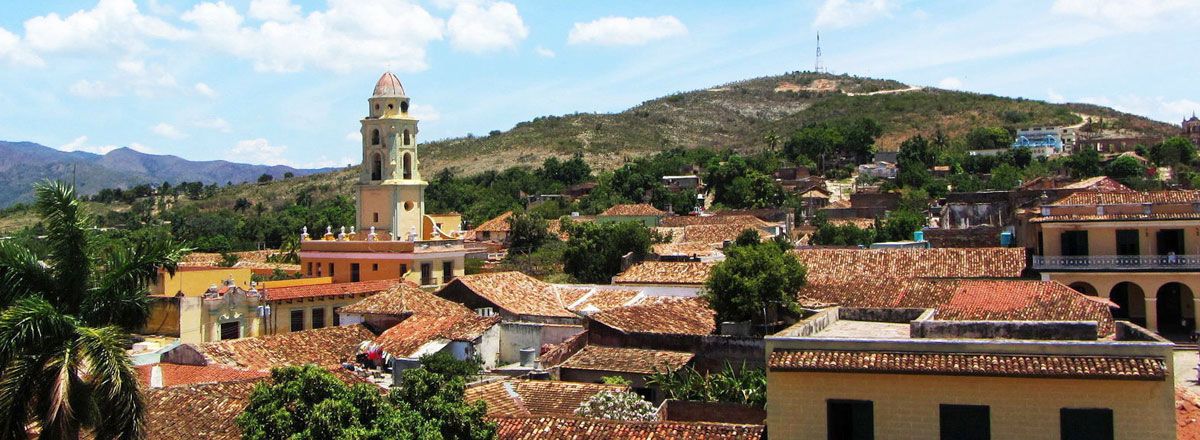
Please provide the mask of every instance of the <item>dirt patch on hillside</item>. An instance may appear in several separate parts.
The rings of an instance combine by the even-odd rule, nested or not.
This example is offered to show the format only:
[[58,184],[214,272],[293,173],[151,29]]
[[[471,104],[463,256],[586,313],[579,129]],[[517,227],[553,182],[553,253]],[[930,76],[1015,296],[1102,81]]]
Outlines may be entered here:
[[805,86],[801,86],[791,82],[781,81],[774,90],[776,92],[800,92],[804,91],[819,92],[834,92],[838,90],[838,82],[833,80],[825,79],[817,79]]

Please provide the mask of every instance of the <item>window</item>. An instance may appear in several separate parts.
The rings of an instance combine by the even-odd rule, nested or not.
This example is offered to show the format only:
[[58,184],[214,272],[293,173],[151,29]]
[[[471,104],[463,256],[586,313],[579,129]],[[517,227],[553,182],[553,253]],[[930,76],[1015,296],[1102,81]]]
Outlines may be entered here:
[[1060,432],[1062,440],[1114,440],[1113,423],[1113,413],[1111,409],[1082,409],[1062,408],[1060,412]]
[[371,179],[375,181],[381,180],[382,176],[382,159],[380,153],[373,154],[371,173]]
[[329,264],[328,262],[328,272],[329,272],[328,276],[333,277],[335,276],[335,268],[334,263],[330,262]]
[[444,261],[442,267],[443,274],[442,275],[442,283],[449,283],[453,279],[454,275],[454,263],[451,259],[451,261]]
[[335,307],[332,312],[333,318],[333,325],[336,326],[340,326],[341,324],[340,313],[340,307]]
[[317,277],[321,277],[323,276],[322,271],[322,267],[323,267],[320,263],[316,263],[316,275]]
[[220,324],[220,340],[226,340],[241,338],[240,330],[240,326],[238,322],[226,322]]
[[990,440],[990,414],[988,406],[976,405],[957,405],[941,404],[940,409],[940,439],[945,440]]
[[408,130],[404,130],[403,135],[403,144],[406,145],[410,145],[411,143],[411,136],[409,131]]
[[400,105],[401,105],[401,112],[406,113],[408,112],[409,105],[407,101],[402,101]]
[[1168,255],[1173,254],[1178,255],[1185,254],[1185,235],[1183,229],[1169,229],[1158,231],[1156,235],[1158,251],[1158,255]]
[[399,268],[399,278],[403,278],[406,273],[408,272],[406,264],[401,264]]
[[378,271],[378,265],[377,263],[373,263],[372,266],[372,271]]
[[430,285],[434,284],[432,273],[432,265],[429,263],[421,263],[420,269],[421,277],[421,285]]
[[378,212],[374,212],[376,213],[373,213],[373,222],[379,223],[379,216]]
[[315,329],[323,328],[325,325],[325,308],[312,308],[311,311],[311,316],[312,328]]
[[1088,256],[1088,231],[1066,231],[1061,234],[1061,255],[1066,256]]
[[873,402],[856,400],[827,400],[827,431],[829,440],[870,440],[874,438],[873,431]]
[[313,265],[312,261],[307,263],[306,273],[309,277],[313,275]]
[[290,330],[294,332],[304,330],[304,315],[303,310],[298,309],[290,311]]
[[[380,143],[380,134],[378,129],[374,129],[372,130],[371,139],[371,145],[379,145]],[[378,105],[376,108],[378,109]]]
[[359,263],[351,263],[350,268],[351,272],[350,277],[350,282],[356,282],[360,281],[360,267]]
[[1139,236],[1140,234],[1138,230],[1116,230],[1116,247],[1117,255],[1126,256],[1135,256],[1140,255],[1140,245]]
[[405,153],[403,157],[403,179],[412,179],[412,174],[411,153]]

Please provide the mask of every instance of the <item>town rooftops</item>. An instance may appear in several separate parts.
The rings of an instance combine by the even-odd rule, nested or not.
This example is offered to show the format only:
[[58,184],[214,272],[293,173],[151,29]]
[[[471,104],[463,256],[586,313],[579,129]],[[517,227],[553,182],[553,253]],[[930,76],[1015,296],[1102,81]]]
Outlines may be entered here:
[[374,280],[344,283],[322,284],[269,288],[263,290],[267,301],[278,301],[330,297],[371,295],[388,290],[399,284],[399,280]]
[[254,370],[268,370],[278,366],[312,364],[327,366],[336,365],[350,358],[363,340],[371,340],[376,336],[363,325],[353,325],[316,329],[262,337],[243,338],[234,340],[182,345],[164,354],[162,362],[195,365],[222,365]]
[[578,289],[561,289],[520,272],[502,272],[466,275],[455,278],[442,291],[449,290],[461,285],[500,308],[517,315],[578,318],[575,314],[565,308],[585,292]]
[[544,417],[507,417],[490,419],[497,424],[496,439],[501,440],[634,440],[657,439],[692,440],[758,440],[762,438],[764,427],[760,425],[741,425],[713,423],[660,421],[654,422],[631,422],[595,419]]
[[514,380],[504,380],[467,388],[463,399],[468,402],[483,400],[487,405],[487,417],[527,417],[531,416],[574,417],[574,411],[582,403],[598,393],[606,391],[627,391],[630,387],[623,385],[611,385],[591,383],[552,381]]
[[910,248],[906,249],[809,249],[795,251],[795,255],[808,269],[809,284],[825,282],[842,282],[876,278],[959,277],[1019,277],[1026,266],[1025,250],[1021,248],[937,248],[923,249]]
[[472,230],[474,231],[481,232],[485,231],[490,232],[506,232],[510,231],[511,227],[509,220],[513,216],[513,211],[506,211],[498,216],[482,223]]
[[236,381],[188,385],[149,390],[144,393],[145,404],[146,438],[155,439],[179,439],[234,440],[241,439],[241,432],[234,419],[242,413],[249,402],[250,394],[261,378]]
[[614,284],[633,285],[686,285],[699,286],[705,283],[711,271],[713,264],[701,262],[679,262],[643,261],[632,266],[612,279]]
[[730,214],[732,215],[679,216],[665,217],[659,225],[663,227],[682,227],[696,225],[722,225],[733,224],[746,226],[748,228],[764,228],[772,226],[766,222],[752,215],[744,214]]
[[249,370],[220,365],[207,365],[203,366],[162,363],[158,364],[143,365],[135,367],[138,373],[138,380],[144,387],[149,387],[151,383],[152,370],[156,366],[161,368],[163,379],[162,386],[167,387],[219,382],[224,382],[265,377],[268,373],[264,371]]
[[1133,190],[1113,178],[1106,176],[1098,176],[1085,179],[1062,186],[1063,189],[1085,189],[1104,192],[1133,192]]
[[755,231],[761,241],[769,239],[773,236],[764,230],[754,226],[743,224],[731,223],[733,224],[705,224],[691,225],[683,227],[683,231],[682,238],[678,241],[688,243],[700,243],[720,245],[725,242],[734,240],[742,233],[747,230]]
[[471,341],[479,337],[489,328],[499,322],[499,316],[481,317],[470,314],[459,314],[448,316],[442,316],[427,314],[414,314],[374,338],[374,342],[380,345],[384,351],[394,356],[408,358],[414,358],[426,354],[437,352],[451,341]]
[[1200,190],[1170,190],[1168,191],[1138,192],[1127,191],[1117,192],[1077,192],[1050,204],[1042,205],[1040,214],[1029,221],[1037,223],[1095,221],[1180,220],[1189,220],[1200,219]]
[[652,253],[662,256],[674,256],[705,257],[712,256],[718,253],[717,248],[709,243],[658,243],[651,246]]
[[656,208],[649,204],[641,203],[643,204],[620,204],[612,206],[599,215],[603,216],[646,216],[665,217],[667,213]]
[[1140,205],[1148,203],[1155,204],[1184,204],[1200,202],[1200,190],[1166,190],[1164,191],[1138,192],[1107,192],[1091,191],[1074,193],[1051,204],[1053,206],[1061,206],[1080,205],[1084,206],[1107,205]]
[[473,312],[461,305],[444,299],[423,290],[411,282],[403,282],[395,285],[386,291],[363,299],[356,303],[341,309],[341,313],[345,314],[401,316],[413,313],[426,313],[440,315],[469,314]]
[[660,370],[673,371],[685,365],[693,359],[696,354],[685,352],[632,348],[622,348],[588,345],[562,363],[560,367],[566,369],[573,369],[641,374],[653,374],[656,369]]
[[596,322],[625,333],[646,333],[680,335],[709,335],[715,330],[715,313],[703,298],[664,298],[642,304],[613,308],[590,316]]
[[1166,377],[1167,368],[1163,359],[1140,357],[1010,354],[984,353],[979,354],[955,353],[824,350],[807,350],[797,351],[777,350],[772,353],[769,360],[769,369],[779,371],[842,372],[888,374],[922,374],[968,376],[1095,379],[1162,380]]
[[593,288],[588,290],[576,300],[568,305],[568,309],[580,313],[591,313],[640,303],[646,298],[639,289],[619,288]]

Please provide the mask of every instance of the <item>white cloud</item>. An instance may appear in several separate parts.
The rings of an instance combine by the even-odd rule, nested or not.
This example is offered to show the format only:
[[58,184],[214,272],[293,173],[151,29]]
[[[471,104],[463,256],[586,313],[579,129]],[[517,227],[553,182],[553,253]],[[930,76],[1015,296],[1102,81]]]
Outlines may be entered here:
[[1077,100],[1081,102],[1110,107],[1119,111],[1144,116],[1156,120],[1176,123],[1200,108],[1200,102],[1185,98],[1175,99],[1168,99],[1161,96],[1155,97],[1148,97],[1136,95],[1123,95],[1113,98],[1102,96],[1084,97]]
[[410,107],[409,113],[412,117],[424,122],[430,122],[440,120],[440,113],[437,109],[430,105],[422,104],[415,104]]
[[97,154],[105,154],[120,147],[113,145],[88,145],[89,138],[86,136],[79,136],[73,140],[59,147],[59,150],[71,152],[72,151],[79,151]]
[[357,131],[348,132],[345,136],[345,139],[349,141],[357,142],[361,141],[362,134]]
[[961,90],[964,85],[961,79],[954,77],[946,77],[939,81],[937,85],[938,88],[950,90]]
[[143,60],[127,59],[117,62],[117,70],[122,73],[121,79],[124,86],[130,89],[135,94],[142,97],[151,97],[160,96],[164,92],[178,90],[178,85],[174,75],[167,71],[163,66],[155,64],[147,65]]
[[69,93],[75,96],[86,98],[103,98],[120,96],[120,92],[107,83],[102,81],[78,80],[70,86]]
[[193,123],[196,127],[213,130],[224,133],[228,133],[232,131],[230,123],[222,118],[214,118]]
[[1053,103],[1061,103],[1065,102],[1065,97],[1059,93],[1055,90],[1051,88],[1052,89],[1047,89],[1047,101]]
[[195,91],[200,94],[207,97],[211,98],[216,96],[216,92],[207,84],[202,82],[197,82],[194,86]]
[[287,146],[277,145],[271,145],[265,138],[259,138],[239,141],[235,145],[229,152],[228,159],[235,162],[274,165],[286,165],[291,163],[282,157],[283,153],[287,150]]
[[481,4],[473,2],[462,2],[457,5],[447,23],[447,28],[451,45],[457,49],[476,53],[515,48],[519,42],[528,36],[529,30],[523,21],[515,5],[504,1],[487,4]]
[[133,0],[100,0],[93,9],[78,11],[64,18],[55,13],[31,18],[24,22],[26,43],[33,49],[40,52],[88,52],[98,50],[117,49],[127,51],[143,49],[147,38],[175,40],[186,37],[186,33],[160,19],[142,14]]
[[534,50],[536,54],[542,57],[547,58],[553,58],[556,56],[555,52],[547,48],[541,46],[537,46]]
[[846,0],[826,0],[818,10],[812,26],[818,29],[841,28],[862,25],[883,17],[890,17],[892,13],[898,7],[893,0],[862,0],[858,1]]
[[1136,30],[1148,28],[1159,22],[1170,19],[1193,18],[1200,18],[1200,13],[1194,0],[1056,0],[1051,9],[1053,13],[1082,17],[1104,25],[1117,27],[1126,30]]
[[331,159],[326,156],[322,155],[311,161],[306,162],[293,165],[296,168],[307,169],[344,167],[359,162],[349,156],[338,159]]
[[218,49],[252,62],[257,71],[291,72],[313,67],[345,73],[356,68],[379,68],[389,63],[395,70],[413,72],[427,69],[426,44],[443,37],[444,20],[434,17],[420,6],[405,0],[328,0],[328,9],[313,12],[293,22],[267,21],[258,26],[243,26],[244,19],[235,8],[223,2],[206,2],[198,4],[181,16],[182,20],[195,25],[202,41]]
[[688,31],[685,25],[679,20],[672,16],[653,17],[605,17],[585,23],[575,23],[568,36],[568,44],[594,44],[607,46],[630,45],[641,45],[652,41],[687,35]]
[[12,64],[32,66],[44,66],[44,61],[24,46],[18,36],[1,27],[0,30],[0,61],[7,60]]
[[290,0],[251,0],[247,14],[251,17],[260,20],[268,21],[289,22],[297,20],[301,17],[301,6],[291,4]]
[[170,139],[181,139],[187,136],[173,125],[165,123],[159,123],[150,129],[157,135]]
[[153,148],[144,145],[136,142],[129,144],[128,148],[143,153],[149,154],[153,154],[157,152],[157,150]]

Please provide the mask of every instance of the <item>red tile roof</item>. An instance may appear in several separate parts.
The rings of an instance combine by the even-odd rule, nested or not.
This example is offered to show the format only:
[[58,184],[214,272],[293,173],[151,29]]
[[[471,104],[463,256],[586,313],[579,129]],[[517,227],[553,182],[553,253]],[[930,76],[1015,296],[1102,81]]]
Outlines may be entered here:
[[578,312],[593,312],[611,309],[636,304],[642,303],[644,298],[639,290],[629,289],[590,289],[576,300],[569,304],[568,309]]
[[1086,206],[1153,203],[1151,204],[1182,204],[1200,202],[1200,190],[1168,190],[1164,191],[1140,192],[1129,192],[1125,191],[1111,192],[1088,191],[1074,193],[1051,204],[1053,206],[1078,205]]
[[578,317],[565,308],[583,293],[575,289],[561,289],[520,272],[513,271],[457,276],[444,290],[458,283],[502,309],[514,314],[521,315],[560,317]]
[[224,382],[265,377],[269,373],[262,371],[248,370],[219,365],[211,365],[201,366],[163,363],[159,364],[143,365],[135,367],[138,373],[139,382],[145,387],[149,387],[153,367],[157,365],[161,368],[163,375],[163,386],[167,387],[207,383]]
[[486,221],[477,226],[473,231],[480,232],[486,231],[489,232],[506,232],[510,231],[511,226],[508,219],[513,215],[513,211],[507,211],[494,218]]
[[677,285],[689,285],[700,286],[706,282],[714,264],[702,262],[679,262],[645,261],[634,265],[613,278],[613,284],[654,284]]
[[399,357],[414,357],[420,348],[426,344],[440,340],[446,342],[457,340],[472,341],[489,328],[499,322],[499,316],[481,317],[470,314],[447,316],[440,316],[425,314],[414,314],[390,328],[374,339],[387,353]]
[[1035,223],[1082,221],[1124,221],[1147,220],[1191,220],[1200,219],[1200,213],[1178,212],[1180,213],[1155,213],[1147,214],[1127,213],[1105,214],[1101,215],[1097,214],[1069,214],[1041,216],[1030,219],[1030,222]]
[[206,359],[209,365],[216,364],[231,366],[254,370],[268,370],[277,366],[312,364],[323,366],[336,365],[350,358],[356,351],[361,342],[375,338],[374,334],[363,325],[353,325],[323,328],[263,337],[245,338],[225,341],[196,344],[184,344],[192,347]]
[[1084,356],[1050,355],[911,352],[812,350],[794,351],[776,350],[770,355],[769,366],[772,370],[892,374],[913,374],[1047,378],[1144,380],[1165,380],[1167,368],[1163,359],[1146,357]]
[[1200,398],[1186,389],[1179,387],[1176,388],[1175,398],[1177,429],[1177,440],[1200,440]]
[[1118,181],[1107,176],[1099,176],[1081,180],[1066,185],[1061,188],[1068,189],[1086,189],[1104,192],[1133,192],[1133,190]]
[[808,279],[809,283],[831,281],[836,282],[868,278],[967,277],[1019,277],[1025,266],[1025,251],[1021,248],[933,248],[929,249],[812,249],[795,251],[796,256],[808,269]]
[[595,419],[561,418],[541,417],[543,418],[492,418],[497,424],[496,439],[501,440],[638,440],[661,439],[690,440],[760,440],[763,436],[764,427],[760,425],[740,425],[692,422],[627,422]]
[[590,319],[614,329],[628,333],[645,333],[687,335],[709,335],[715,330],[715,313],[703,298],[695,297],[691,298],[665,298],[647,303],[615,308],[591,315]]
[[690,256],[701,257],[715,255],[718,251],[717,247],[709,243],[658,243],[651,246],[652,253],[661,256],[665,255],[670,256]]
[[267,301],[276,301],[339,296],[373,295],[390,289],[399,284],[399,280],[374,280],[346,283],[322,284],[299,286],[270,288],[263,290]]
[[662,217],[667,215],[667,213],[656,208],[651,205],[642,203],[644,204],[622,204],[614,205],[599,215],[604,216],[655,216]]
[[237,440],[241,438],[241,432],[234,420],[245,409],[254,386],[261,378],[239,381],[188,385],[149,390],[144,393],[146,408],[146,439],[178,439]]
[[686,365],[695,356],[693,353],[635,348],[622,348],[588,345],[565,361],[559,366],[562,368],[642,374],[654,374],[656,366],[659,370],[666,369],[672,371]]
[[482,400],[487,404],[487,416],[494,417],[534,416],[571,417],[582,402],[603,391],[621,391],[628,390],[629,386],[588,383],[553,381],[505,380],[467,388],[464,398],[467,402]]
[[759,228],[741,224],[709,224],[707,225],[692,225],[683,227],[683,233],[680,242],[691,243],[721,244],[727,241],[733,241],[746,230],[754,230],[758,235],[760,240],[770,239],[773,236]]
[[403,282],[384,292],[363,299],[356,303],[341,309],[342,314],[383,315],[403,316],[412,313],[428,313],[438,315],[471,314],[470,310],[460,304],[444,299],[422,289],[418,286],[410,282]]
[[682,227],[696,225],[741,225],[750,228],[764,228],[772,225],[752,215],[736,214],[731,215],[689,216],[674,216],[665,218],[661,221],[660,226],[665,227]]

